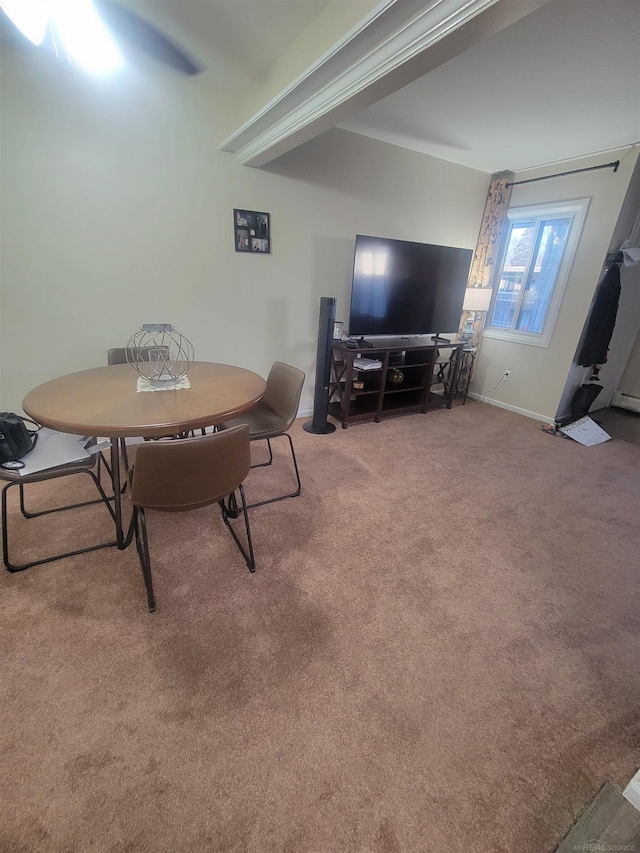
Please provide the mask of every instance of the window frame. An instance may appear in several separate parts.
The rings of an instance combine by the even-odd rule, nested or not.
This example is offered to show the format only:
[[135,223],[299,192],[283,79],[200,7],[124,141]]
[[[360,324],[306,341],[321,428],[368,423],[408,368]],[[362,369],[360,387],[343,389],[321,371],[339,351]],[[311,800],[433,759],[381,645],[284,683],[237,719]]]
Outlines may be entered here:
[[[548,348],[550,343],[569,275],[572,267],[590,202],[589,197],[566,201],[534,204],[511,207],[507,212],[492,290],[492,296],[483,333],[484,337],[516,343]],[[499,289],[499,281],[507,250],[511,225],[514,221],[559,218],[571,218],[568,234],[562,259],[551,294],[542,332],[520,331],[514,328],[507,329],[490,325]],[[527,274],[534,259],[532,254],[527,263]],[[517,323],[518,311],[514,315],[514,324]],[[522,284],[526,284],[526,276]]]

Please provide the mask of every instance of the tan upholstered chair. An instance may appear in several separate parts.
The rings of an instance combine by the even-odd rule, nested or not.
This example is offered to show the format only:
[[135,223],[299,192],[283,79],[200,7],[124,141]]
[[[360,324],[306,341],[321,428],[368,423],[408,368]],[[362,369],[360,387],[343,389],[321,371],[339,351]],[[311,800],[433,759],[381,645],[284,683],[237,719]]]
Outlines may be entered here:
[[[138,445],[135,462],[130,474],[131,496],[134,510],[127,542],[134,533],[147,593],[149,611],[153,612],[155,608],[145,510],[150,509],[166,512],[180,512],[198,509],[219,502],[223,520],[230,531],[251,572],[255,571],[255,562],[243,483],[250,469],[251,460],[250,453],[249,430],[245,424],[235,428],[202,436],[174,441],[149,442]],[[244,517],[247,547],[243,546],[229,520],[242,513]],[[236,488],[240,494],[240,507],[235,498]],[[225,504],[226,498],[231,498],[229,505]]]
[[[3,559],[5,567],[11,572],[16,572],[38,565],[99,549],[117,545],[116,540],[47,557],[16,565],[11,563],[9,553],[7,495],[10,488],[17,487],[19,491],[20,509],[23,516],[28,519],[51,513],[72,509],[97,503],[104,503],[115,522],[115,515],[109,501],[113,500],[104,491],[99,480],[100,462],[99,457],[94,454],[87,459],[47,469],[22,476],[18,471],[11,471],[0,468],[0,480],[7,482],[2,491],[2,513]],[[91,477],[100,495],[98,499],[30,513],[25,507],[24,495],[25,485],[70,476],[76,474],[86,474]]]
[[296,367],[280,362],[275,362],[270,371],[264,396],[255,406],[240,416],[221,425],[220,429],[226,429],[237,424],[244,423],[249,424],[251,441],[266,440],[269,452],[269,459],[263,463],[258,463],[251,467],[260,467],[271,465],[273,461],[271,440],[284,435],[288,439],[292,457],[297,484],[296,491],[250,504],[250,508],[300,495],[301,483],[293,442],[288,432],[297,415],[301,393],[305,377],[304,372]]

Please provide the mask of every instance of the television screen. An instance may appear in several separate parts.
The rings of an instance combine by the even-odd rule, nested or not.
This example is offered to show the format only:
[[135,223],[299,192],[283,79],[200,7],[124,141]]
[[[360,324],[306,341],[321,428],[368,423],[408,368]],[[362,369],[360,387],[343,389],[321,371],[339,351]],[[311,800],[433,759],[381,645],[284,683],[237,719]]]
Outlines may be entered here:
[[356,239],[349,319],[349,336],[401,336],[435,334],[457,331],[472,257],[472,250],[391,239],[357,235]]

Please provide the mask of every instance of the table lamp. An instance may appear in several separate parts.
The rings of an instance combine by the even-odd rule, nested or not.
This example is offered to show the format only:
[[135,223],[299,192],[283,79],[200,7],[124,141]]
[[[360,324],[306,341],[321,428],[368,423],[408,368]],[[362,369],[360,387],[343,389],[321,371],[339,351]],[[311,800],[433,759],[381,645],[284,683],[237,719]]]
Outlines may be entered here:
[[477,318],[475,313],[488,311],[491,300],[492,288],[471,287],[466,289],[463,304],[463,311],[470,312],[460,336],[462,340],[470,340],[474,332],[474,325]]

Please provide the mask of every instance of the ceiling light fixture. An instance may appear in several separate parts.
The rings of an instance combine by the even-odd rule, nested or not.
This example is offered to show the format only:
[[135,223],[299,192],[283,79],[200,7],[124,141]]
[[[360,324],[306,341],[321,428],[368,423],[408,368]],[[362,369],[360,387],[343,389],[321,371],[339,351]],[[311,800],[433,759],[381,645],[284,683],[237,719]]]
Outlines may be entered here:
[[0,0],[0,7],[16,27],[35,45],[41,45],[49,22],[49,3],[45,0]]
[[48,27],[55,47],[61,42],[69,62],[74,62],[85,69],[95,73],[106,73],[117,69],[123,64],[122,56],[98,14],[91,0],[0,0],[0,7],[20,31],[36,45],[42,44]]

